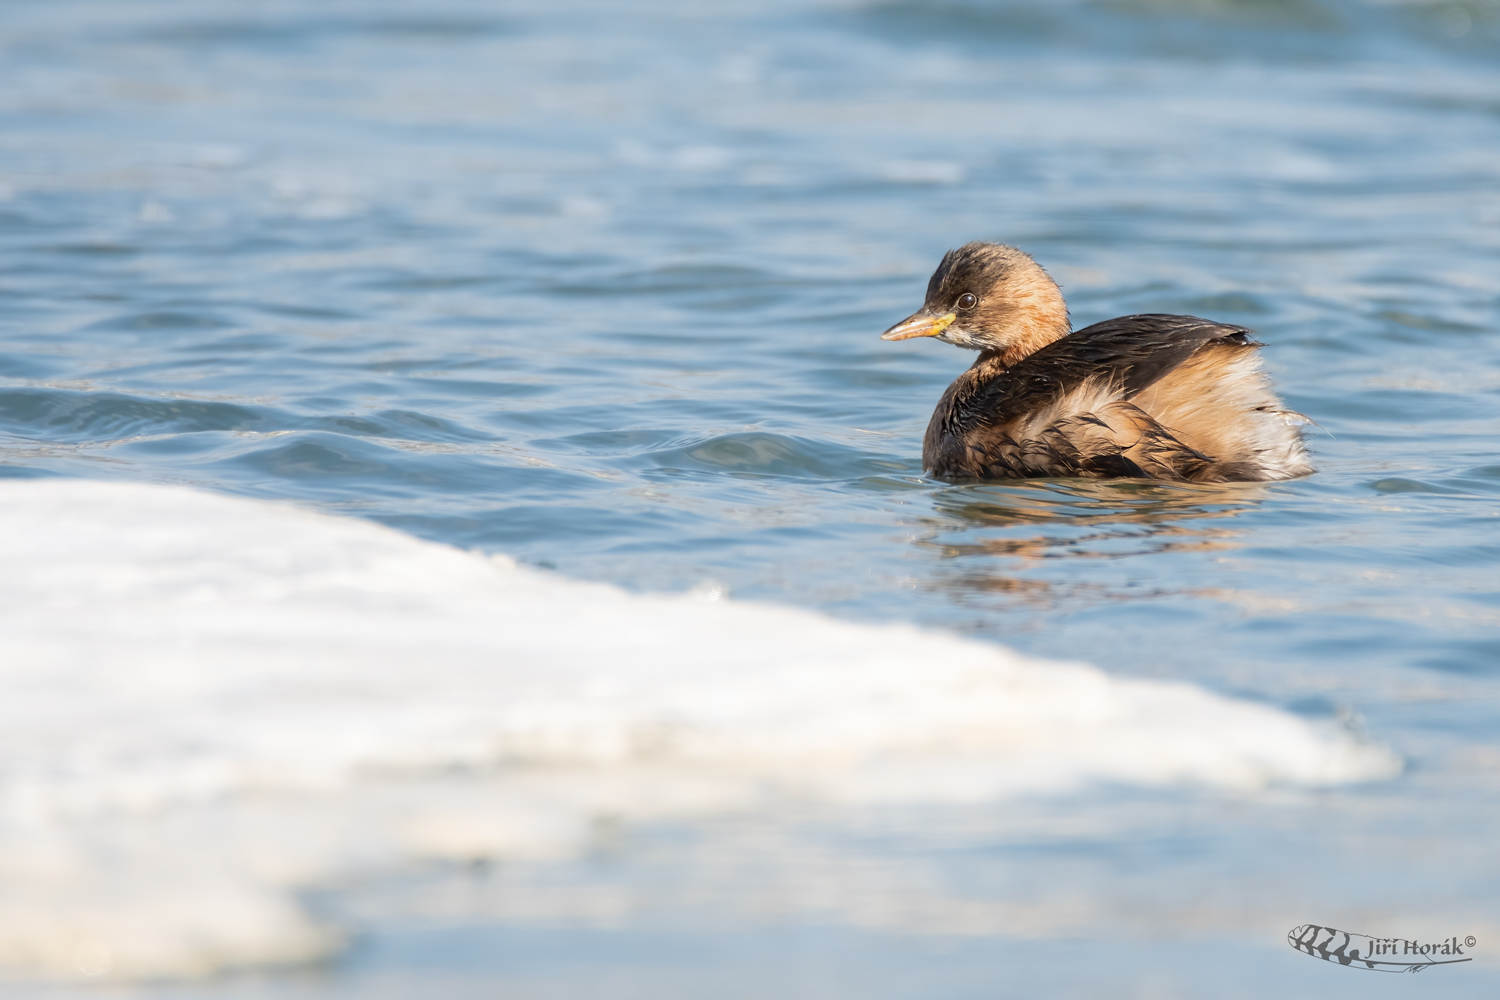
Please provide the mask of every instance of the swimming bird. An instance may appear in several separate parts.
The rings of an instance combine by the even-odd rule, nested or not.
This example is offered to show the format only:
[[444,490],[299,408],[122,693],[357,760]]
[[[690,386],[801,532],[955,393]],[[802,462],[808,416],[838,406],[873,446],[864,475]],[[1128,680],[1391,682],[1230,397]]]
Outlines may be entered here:
[[1188,315],[1132,314],[1073,331],[1058,284],[1026,253],[1008,245],[974,242],[946,254],[929,281],[923,308],[881,334],[885,341],[930,337],[979,352],[977,360],[945,391],[929,423],[923,446],[924,468],[939,478],[1128,477],[1197,482],[1268,481],[1299,477],[1313,472],[1301,435],[1309,419],[1283,406],[1263,372],[1252,330]]

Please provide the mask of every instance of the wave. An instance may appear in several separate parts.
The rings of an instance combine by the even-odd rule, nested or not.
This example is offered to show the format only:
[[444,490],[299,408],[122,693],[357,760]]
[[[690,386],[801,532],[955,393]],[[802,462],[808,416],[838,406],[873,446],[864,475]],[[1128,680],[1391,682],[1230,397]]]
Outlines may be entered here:
[[715,475],[726,474],[749,478],[848,480],[878,476],[919,475],[921,471],[917,463],[892,461],[889,457],[830,442],[766,432],[740,432],[721,435],[675,447],[657,450],[644,457],[651,467],[668,472],[694,472]]
[[1391,777],[1400,767],[1391,752],[1267,706],[1229,699],[1186,684],[1114,679],[1087,665],[1043,661],[929,630],[844,623],[808,611],[679,595],[640,596],[417,539],[372,523],[173,487],[53,479],[0,481],[0,555],[4,559],[0,675],[0,971],[13,975],[161,978],[310,960],[336,952],[344,937],[300,908],[299,890],[425,860],[556,857],[584,851],[592,823],[699,817],[811,800],[830,807],[985,802],[1113,784],[1255,789],[1270,785],[1319,786]]

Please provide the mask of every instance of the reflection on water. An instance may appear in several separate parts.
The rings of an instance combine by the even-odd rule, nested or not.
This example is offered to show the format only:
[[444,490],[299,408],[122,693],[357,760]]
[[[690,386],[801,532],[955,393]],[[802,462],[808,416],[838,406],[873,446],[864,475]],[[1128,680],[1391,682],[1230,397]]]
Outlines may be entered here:
[[1122,524],[1158,524],[1191,518],[1232,516],[1267,499],[1272,488],[1266,483],[1191,484],[1120,480],[1079,480],[1035,480],[967,484],[934,493],[934,509],[962,520],[1003,527],[1019,524],[1118,522]]
[[[969,607],[992,605],[1000,594],[1008,607],[1035,612],[1081,607],[1102,602],[1150,600],[1172,594],[1205,596],[1199,588],[1141,587],[1136,580],[1115,587],[1085,578],[1061,583],[1039,572],[1045,560],[1116,560],[1155,556],[1228,552],[1241,546],[1241,533],[1226,523],[1186,524],[1181,522],[1218,522],[1233,518],[1268,499],[1268,484],[1183,484],[1080,480],[1036,480],[1027,482],[966,484],[935,493],[933,509],[945,516],[922,519],[929,530],[912,541],[943,560],[926,585]],[[1037,526],[1049,526],[1055,530],[1036,533]]]

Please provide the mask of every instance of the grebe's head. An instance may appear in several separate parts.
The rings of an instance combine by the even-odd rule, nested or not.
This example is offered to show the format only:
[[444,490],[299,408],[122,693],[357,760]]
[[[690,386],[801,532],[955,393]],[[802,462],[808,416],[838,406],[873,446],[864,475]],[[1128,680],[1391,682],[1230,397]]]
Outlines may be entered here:
[[1070,332],[1066,307],[1058,286],[1028,254],[1007,245],[974,242],[947,253],[929,281],[924,308],[881,334],[885,341],[931,336],[964,348],[1001,353],[1003,364],[1011,365]]

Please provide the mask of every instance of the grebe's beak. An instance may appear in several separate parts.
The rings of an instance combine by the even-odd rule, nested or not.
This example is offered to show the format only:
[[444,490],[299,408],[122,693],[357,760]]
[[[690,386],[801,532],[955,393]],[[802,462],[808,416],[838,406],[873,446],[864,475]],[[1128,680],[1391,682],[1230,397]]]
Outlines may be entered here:
[[885,331],[881,336],[881,340],[894,341],[922,337],[934,337],[939,336],[956,321],[956,314],[952,312],[941,315],[936,315],[923,309]]

